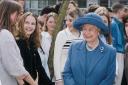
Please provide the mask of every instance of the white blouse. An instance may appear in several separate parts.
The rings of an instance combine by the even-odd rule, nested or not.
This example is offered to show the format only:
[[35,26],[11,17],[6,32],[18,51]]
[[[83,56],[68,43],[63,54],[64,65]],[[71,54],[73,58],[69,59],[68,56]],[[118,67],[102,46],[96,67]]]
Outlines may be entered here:
[[67,56],[68,52],[68,51],[72,41],[77,39],[81,39],[83,37],[80,36],[78,37],[74,35],[70,32],[69,28],[67,28],[63,30],[58,33],[56,38],[54,52],[54,70],[55,74],[54,72],[56,80],[62,79],[62,77],[61,73],[63,72],[65,63],[67,59],[68,54]]
[[41,44],[42,50],[40,47],[38,50],[39,54],[41,58],[42,64],[49,78],[50,78],[50,74],[48,64],[48,60],[50,48],[51,47],[52,37],[48,32],[42,32],[41,34],[42,38],[41,40]]

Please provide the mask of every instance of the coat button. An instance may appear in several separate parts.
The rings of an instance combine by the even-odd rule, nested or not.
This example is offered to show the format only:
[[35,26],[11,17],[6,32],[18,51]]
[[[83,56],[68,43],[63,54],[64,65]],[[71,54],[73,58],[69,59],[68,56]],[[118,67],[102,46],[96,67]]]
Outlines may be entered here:
[[105,47],[101,47],[100,50],[100,52],[103,52],[104,48]]

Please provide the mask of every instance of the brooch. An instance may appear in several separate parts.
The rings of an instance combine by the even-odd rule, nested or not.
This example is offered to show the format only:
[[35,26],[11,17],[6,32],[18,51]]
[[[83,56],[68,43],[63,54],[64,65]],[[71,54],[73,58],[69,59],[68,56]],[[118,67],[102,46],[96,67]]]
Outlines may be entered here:
[[100,47],[100,52],[102,53],[104,49],[104,47]]

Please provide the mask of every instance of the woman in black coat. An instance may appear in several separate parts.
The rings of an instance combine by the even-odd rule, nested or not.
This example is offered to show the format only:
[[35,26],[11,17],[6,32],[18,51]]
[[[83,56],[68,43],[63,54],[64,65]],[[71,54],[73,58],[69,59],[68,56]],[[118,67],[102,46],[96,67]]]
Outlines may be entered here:
[[[31,12],[26,12],[28,13],[23,14],[20,19],[18,23],[18,27],[19,31],[18,35],[16,39],[16,41],[20,49],[21,54],[23,59],[25,69],[28,71],[35,81],[37,81],[39,85],[53,85],[52,81],[49,79],[42,65],[40,57],[38,53],[37,48],[41,47],[40,46],[39,30],[37,20]],[[25,83],[25,85],[30,85],[26,83]]]

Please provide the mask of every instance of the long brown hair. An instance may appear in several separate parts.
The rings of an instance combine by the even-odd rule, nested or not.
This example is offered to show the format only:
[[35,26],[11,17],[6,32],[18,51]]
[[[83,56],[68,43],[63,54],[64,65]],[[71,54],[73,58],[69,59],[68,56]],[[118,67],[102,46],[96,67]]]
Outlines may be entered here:
[[107,43],[110,44],[112,44],[112,37],[110,31],[111,33],[111,28],[110,30],[111,27],[110,26],[111,22],[109,14],[109,10],[108,12],[107,8],[103,7],[100,7],[96,9],[95,12],[96,13],[100,15],[101,16],[105,16],[107,18],[108,22],[109,33],[105,35]]
[[50,17],[53,17],[56,23],[57,17],[58,15],[54,12],[52,12],[48,14],[46,20],[46,24],[45,22],[44,27],[45,31],[48,31],[48,27],[46,25]]
[[0,29],[4,29],[2,27],[6,26],[6,28],[4,28],[12,32],[12,26],[10,18],[11,14],[15,12],[19,12],[17,13],[20,14],[21,8],[20,3],[19,5],[16,1],[8,0],[4,0],[0,2],[0,26],[1,28]]
[[17,37],[20,39],[28,40],[26,34],[24,30],[24,25],[25,21],[28,16],[33,16],[35,18],[36,22],[36,27],[34,33],[32,33],[32,35],[30,37],[32,41],[33,41],[36,48],[40,47],[40,34],[38,24],[37,17],[30,12],[27,12],[21,16],[19,20],[18,25],[19,32]]

